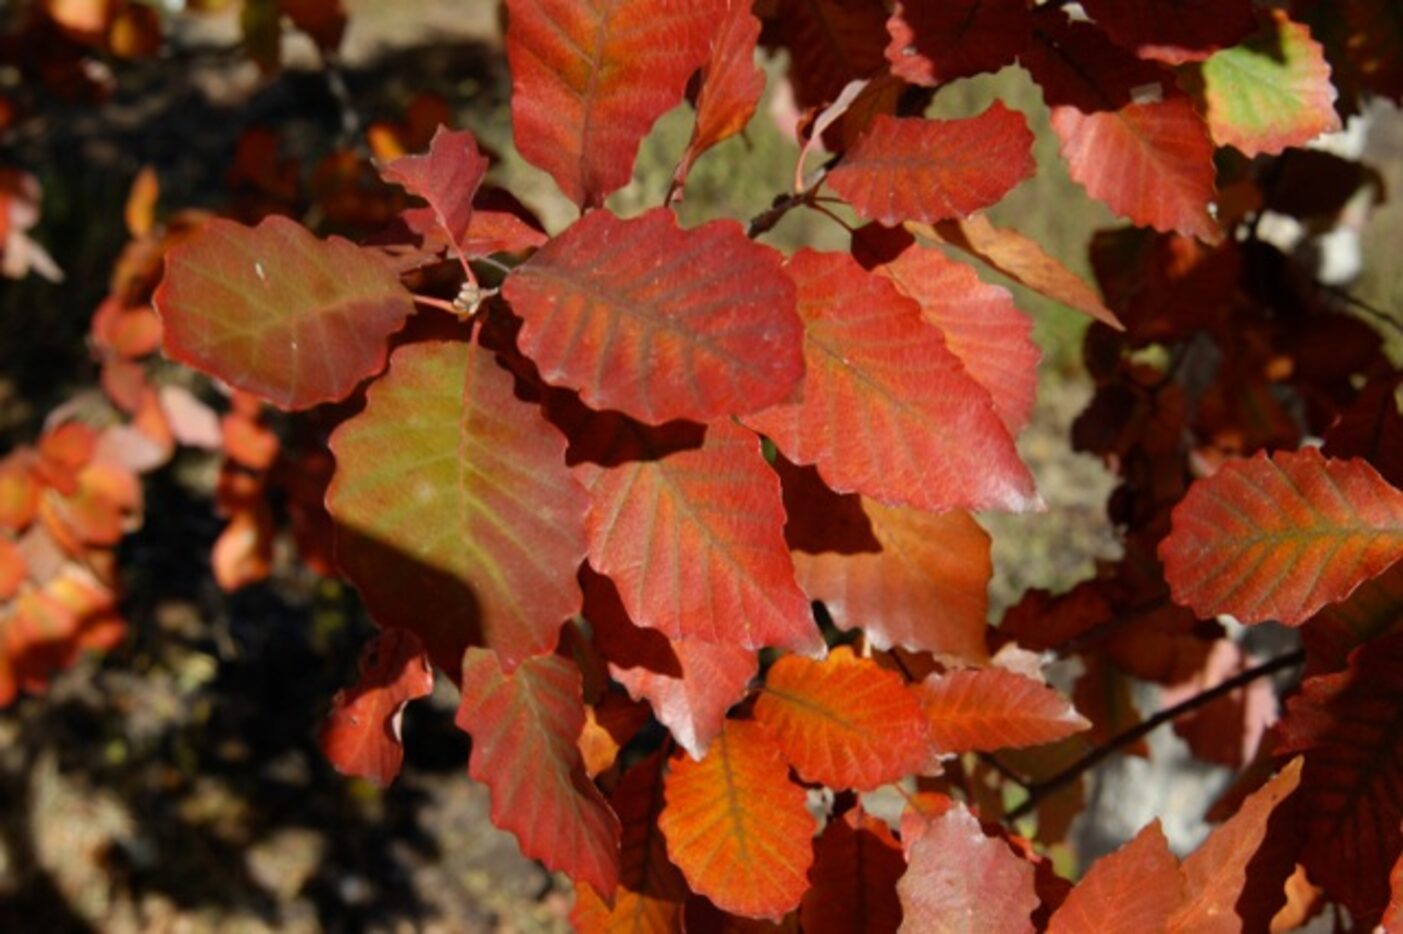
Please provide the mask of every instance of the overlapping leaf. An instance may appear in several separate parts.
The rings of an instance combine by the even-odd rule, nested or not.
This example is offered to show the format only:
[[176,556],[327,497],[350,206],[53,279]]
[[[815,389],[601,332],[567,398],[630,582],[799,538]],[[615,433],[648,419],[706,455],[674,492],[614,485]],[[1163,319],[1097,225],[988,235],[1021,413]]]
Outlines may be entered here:
[[989,535],[964,511],[933,513],[902,507],[888,507],[852,494],[839,495],[826,487],[813,468],[797,468],[783,460],[778,463],[789,520],[786,529],[800,585],[811,598],[822,601],[838,627],[845,629],[861,628],[871,644],[881,649],[899,646],[973,664],[987,662],[986,641],[987,589],[992,570]]
[[800,401],[787,402],[746,418],[746,423],[769,436],[789,459],[800,464],[816,463],[825,481],[838,492],[859,492],[884,502],[938,511],[955,508],[1030,509],[1036,504],[1032,481],[986,391],[973,381],[935,328],[922,320],[920,308],[884,278],[865,272],[850,256],[801,250],[786,267],[799,289],[799,313],[805,323],[804,351],[807,368]]
[[1098,25],[1107,31],[1116,42],[1144,57],[1175,65],[1203,59],[1217,49],[1233,45],[1248,36],[1255,26],[1251,0],[1141,0],[1132,4],[1117,0],[1086,0],[1084,7]]
[[427,201],[438,227],[446,237],[452,251],[465,265],[469,256],[467,249],[473,212],[473,199],[488,167],[487,159],[479,152],[474,136],[468,131],[450,131],[440,125],[426,154],[405,156],[395,160],[381,170],[384,179],[398,184]]
[[597,408],[614,409],[653,424],[681,418],[703,421],[757,410],[787,397],[802,376],[801,325],[794,313],[794,292],[775,251],[748,240],[737,223],[717,220],[689,230],[679,230],[673,211],[661,207],[626,221],[603,210],[592,212],[544,247],[508,278],[503,292],[523,321],[519,347],[537,364],[546,382],[578,389],[585,402]]
[[1341,125],[1334,104],[1337,95],[1322,47],[1312,39],[1309,29],[1277,11],[1267,28],[1242,44],[1217,52],[1203,64],[1201,76],[1207,123],[1216,144],[1234,146],[1248,156],[1279,153],[1291,146],[1301,146],[1322,133],[1338,129]]
[[1353,652],[1347,671],[1306,679],[1299,694],[1289,700],[1276,754],[1306,753],[1299,794],[1306,835],[1302,860],[1312,880],[1349,908],[1358,925],[1366,929],[1374,923],[1389,902],[1388,873],[1403,851],[1403,635],[1390,633]]
[[1090,725],[1063,696],[1040,682],[1020,674],[999,668],[958,670],[929,676],[918,689],[927,717],[931,743],[943,752],[983,751],[1048,744],[1087,729]]
[[1031,151],[1033,136],[1023,116],[997,102],[978,116],[955,120],[931,120],[878,115],[826,181],[860,215],[892,227],[906,221],[932,222],[966,215],[997,202],[1019,182],[1032,176],[1035,168]]
[[1173,513],[1173,531],[1158,548],[1175,600],[1204,617],[1225,613],[1250,623],[1274,619],[1292,626],[1303,622],[1323,606],[1343,599],[1361,584],[1403,558],[1403,492],[1388,485],[1367,462],[1328,460],[1315,448],[1261,455],[1227,464],[1213,476],[1195,483]]
[[561,623],[580,609],[581,597],[574,575],[586,552],[583,521],[590,500],[564,464],[565,440],[534,408],[515,397],[513,377],[484,349],[455,341],[408,345],[396,351],[389,373],[369,390],[365,411],[339,426],[329,442],[338,464],[326,501],[337,523],[337,561],[363,595],[373,617],[383,625],[410,629],[421,637],[439,666],[454,672],[465,645],[482,643],[498,651],[509,665],[554,648]]
[[799,914],[800,928],[809,934],[847,934],[854,931],[871,932],[895,931],[901,922],[902,910],[895,886],[907,868],[901,848],[884,823],[859,810],[852,810],[828,823],[815,845],[815,859],[809,875],[811,885],[802,898]]
[[698,640],[670,641],[658,631],[634,626],[628,619],[613,583],[595,573],[585,578],[585,614],[593,628],[595,641],[608,664],[610,676],[623,685],[635,699],[647,699],[657,718],[692,757],[699,760],[721,730],[728,710],[743,698],[758,666],[756,654],[729,641],[712,643]]
[[[808,652],[822,651],[822,639],[814,623],[808,601],[794,579],[794,566],[783,537],[784,513],[778,479],[764,461],[758,437],[729,421],[718,421],[708,426],[702,446],[600,468],[587,464],[578,469],[591,489],[591,503],[586,525],[590,564],[615,582],[629,616],[637,625],[657,629],[672,639],[734,644],[751,649],[775,645]],[[647,427],[604,415],[594,421],[591,433],[602,435],[611,423],[622,436],[620,443],[649,452],[651,438]]]
[[797,906],[808,884],[806,875],[813,861],[814,820],[805,807],[806,793],[788,779],[788,768],[766,730],[755,722],[730,720],[700,762],[676,757],[665,781],[666,805],[658,820],[672,861],[681,869],[692,890],[705,896],[724,910],[747,917],[778,919]]
[[985,836],[978,820],[962,803],[931,820],[909,851],[908,870],[897,885],[903,912],[901,931],[907,934],[971,934],[976,931],[996,931],[1017,934],[1034,931],[1031,915],[1040,902],[1034,888],[1034,866],[1016,856],[1005,842]]
[[1049,934],[1133,934],[1162,930],[1170,915],[1178,908],[1183,897],[1184,882],[1180,874],[1178,861],[1170,851],[1158,820],[1145,827],[1130,843],[1095,863],[1052,916],[1048,928]]
[[319,734],[319,743],[325,755],[340,772],[365,779],[382,788],[388,787],[399,772],[403,759],[400,723],[405,705],[432,692],[433,674],[421,643],[410,631],[390,628],[372,639],[363,649],[359,662],[359,679],[352,689],[338,691],[332,702],[332,708]]
[[790,75],[799,107],[807,108],[825,106],[835,101],[849,82],[872,77],[885,66],[884,50],[888,40],[885,26],[887,12],[880,0],[779,0],[772,22],[777,40],[791,53]]
[[896,4],[886,27],[892,40],[884,52],[893,73],[911,84],[934,86],[954,79],[997,70],[1013,61],[1029,39],[1033,21],[1027,3],[1022,0],[958,0],[936,3],[919,0],[905,0]]
[[949,259],[938,250],[919,246],[905,231],[888,231],[872,225],[859,231],[852,244],[855,257],[865,266],[889,278],[901,292],[919,303],[924,319],[939,328],[949,349],[958,357],[971,377],[988,391],[998,413],[1010,432],[1016,433],[1025,425],[1032,410],[1037,382],[1037,368],[1041,353],[1031,339],[1032,321],[1014,306],[1011,295],[1003,288],[983,283],[972,267]]
[[697,158],[708,149],[742,131],[753,115],[765,88],[765,72],[754,61],[762,23],[752,14],[749,0],[729,0],[726,12],[712,40],[709,57],[701,73],[701,88],[696,101],[697,115],[692,137],[674,175],[674,185],[681,186]]
[[659,117],[682,100],[687,80],[707,59],[713,34],[725,7],[720,0],[508,0],[506,50],[513,78],[512,117],[515,144],[526,160],[550,173],[567,197],[583,207],[599,207],[606,195],[629,182],[639,143]]
[[169,253],[165,278],[152,299],[163,321],[166,354],[283,408],[295,409],[344,398],[363,380],[385,366],[388,336],[399,330],[413,309],[411,297],[390,270],[358,247],[338,237],[320,241],[295,222],[272,215],[253,228],[217,219]]
[[833,787],[869,790],[920,770],[930,757],[921,705],[897,674],[884,669],[871,660],[855,656],[848,646],[836,648],[823,662],[790,655],[778,660],[767,673],[764,689],[755,703],[755,719],[767,730],[803,780]]
[[620,880],[620,820],[586,775],[577,742],[585,722],[580,671],[566,659],[552,655],[534,657],[506,674],[494,652],[472,647],[463,655],[461,704],[455,722],[473,738],[468,774],[491,788],[491,821],[516,836],[524,854],[593,887],[596,892],[613,893]]

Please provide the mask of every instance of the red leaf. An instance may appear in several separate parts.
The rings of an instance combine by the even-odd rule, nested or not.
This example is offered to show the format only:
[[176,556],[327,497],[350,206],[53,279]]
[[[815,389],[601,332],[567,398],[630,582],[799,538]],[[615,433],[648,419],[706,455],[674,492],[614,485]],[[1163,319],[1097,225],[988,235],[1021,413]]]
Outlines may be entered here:
[[902,912],[895,886],[907,867],[901,849],[885,824],[858,810],[851,810],[841,817],[830,820],[815,846],[815,860],[809,874],[811,886],[804,894],[799,913],[800,927],[807,934],[839,934],[896,931],[901,922]]
[[893,73],[911,84],[934,87],[954,79],[997,70],[1012,62],[1028,41],[1033,21],[1025,0],[958,0],[934,3],[923,0],[898,1],[886,26],[892,40],[884,52]]
[[431,694],[433,687],[433,674],[421,643],[412,633],[401,629],[389,629],[372,638],[363,648],[359,662],[359,679],[354,687],[337,693],[317,739],[323,752],[341,774],[363,778],[381,788],[387,788],[400,771],[403,755],[400,723],[404,709],[410,701]]
[[957,805],[931,821],[910,849],[907,871],[897,886],[903,910],[902,932],[934,934],[981,931],[1017,933],[1034,931],[1030,918],[1040,902],[1034,888],[1034,866],[1016,856],[1005,842],[985,836],[978,820],[962,805]]
[[1175,65],[1201,60],[1217,49],[1234,45],[1253,31],[1255,23],[1251,0],[1144,0],[1128,4],[1120,0],[1084,0],[1085,11],[1119,44],[1143,57]]
[[822,107],[834,102],[849,82],[870,77],[885,68],[884,48],[888,40],[885,28],[887,13],[881,0],[779,0],[771,21],[777,41],[790,51],[791,61],[788,75],[793,84],[799,108]]
[[1196,482],[1172,513],[1172,532],[1158,548],[1175,601],[1192,608],[1202,618],[1226,612],[1249,624],[1274,619],[1291,626],[1300,624],[1325,605],[1348,597],[1360,584],[1380,574],[1403,556],[1403,492],[1388,485],[1367,462],[1328,460],[1314,447],[1294,452],[1260,453],[1252,459],[1226,463],[1214,476]]
[[[763,459],[759,439],[730,421],[717,421],[708,426],[702,448],[672,452],[655,460],[633,460],[602,469],[589,466],[577,468],[591,490],[591,504],[586,523],[590,564],[615,582],[629,617],[638,625],[659,630],[672,639],[732,643],[748,649],[779,646],[807,652],[822,651],[823,644],[806,598],[794,579],[794,567],[782,534],[784,515],[778,479]],[[635,426],[647,447],[646,427]],[[615,420],[625,434],[629,425]]]
[[1288,700],[1276,755],[1306,754],[1298,795],[1307,836],[1301,859],[1313,881],[1348,907],[1361,930],[1371,928],[1389,901],[1388,872],[1403,850],[1403,702],[1403,635],[1391,634],[1372,641],[1352,654],[1348,671],[1306,679],[1299,694]]
[[680,102],[688,79],[706,60],[721,11],[720,0],[582,0],[508,0],[507,54],[513,78],[512,123],[517,148],[526,160],[548,172],[571,200],[584,207],[599,207],[608,194],[629,182],[638,146],[657,118]]
[[338,466],[325,500],[337,523],[337,562],[361,592],[373,617],[382,625],[406,628],[418,634],[439,666],[453,672],[466,644],[485,644],[499,652],[508,667],[554,648],[562,621],[580,611],[581,597],[574,575],[585,554],[583,521],[589,498],[564,465],[565,439],[532,407],[516,398],[513,379],[485,349],[456,342],[431,342],[397,349],[388,374],[369,389],[365,410],[341,425],[329,441]]
[[991,751],[1003,748],[1017,748],[1052,743],[1089,728],[1090,724],[1076,712],[1067,699],[1042,683],[1007,670],[991,668],[982,670],[958,670],[929,676],[918,688],[928,721],[931,742],[941,752]]
[[750,0],[729,0],[728,8],[711,43],[710,54],[701,74],[701,88],[696,101],[696,121],[691,139],[674,175],[674,185],[680,187],[698,157],[716,144],[742,131],[755,112],[766,85],[765,72],[755,63],[756,47],[762,24],[752,13]]
[[899,293],[887,279],[866,273],[850,256],[801,249],[786,267],[799,289],[798,310],[805,323],[804,351],[807,367],[800,402],[787,402],[746,419],[748,425],[768,435],[789,459],[800,464],[816,463],[825,481],[838,492],[859,492],[884,502],[937,511],[958,508],[1031,509],[1036,503],[1032,481],[986,392],[971,379],[935,328],[921,320],[919,305]]
[[1035,169],[1031,149],[1033,137],[1022,114],[996,102],[978,116],[956,120],[931,120],[880,115],[828,176],[829,185],[863,217],[892,227],[904,221],[936,221],[965,215],[996,203],[1019,182],[1032,176]]
[[1387,633],[1403,631],[1403,561],[1399,561],[1380,576],[1360,586],[1344,601],[1325,607],[1301,628],[1302,643],[1307,652],[1306,674],[1333,672],[1347,667],[1349,654],[1355,647]]
[[1403,856],[1395,863],[1389,877],[1391,895],[1389,903],[1380,923],[1380,927],[1385,931],[1392,931],[1403,930]]
[[491,788],[491,821],[516,836],[524,854],[593,887],[598,892],[612,893],[620,879],[620,820],[587,776],[577,742],[585,722],[580,671],[560,656],[546,655],[529,658],[508,675],[494,652],[470,647],[463,656],[461,704],[455,722],[473,738],[468,774]]
[[713,643],[696,640],[672,642],[656,630],[635,627],[629,620],[611,581],[593,573],[584,578],[585,615],[592,625],[596,643],[607,660],[610,674],[636,699],[646,698],[658,718],[693,758],[700,759],[723,726],[727,711],[744,697],[758,665],[755,653],[727,641]]
[[801,326],[793,311],[793,289],[774,250],[752,243],[734,221],[715,221],[687,230],[679,229],[672,211],[662,207],[624,221],[603,210],[592,212],[545,246],[507,279],[503,293],[523,320],[519,347],[538,365],[545,382],[579,389],[585,402],[596,408],[613,409],[654,424],[680,418],[706,422],[727,414],[752,412],[786,398],[802,375]]
[[1016,433],[1027,423],[1035,398],[1040,350],[1031,339],[1032,321],[1015,307],[1011,295],[1003,288],[983,283],[972,267],[950,260],[937,249],[920,247],[908,233],[868,225],[854,235],[853,254],[865,267],[886,276],[904,294],[919,303],[924,320],[939,327],[950,350],[958,357],[971,377],[990,393],[995,409],[1010,432]]
[[812,837],[817,825],[807,809],[805,792],[788,779],[788,769],[764,728],[754,722],[731,720],[700,762],[675,757],[665,783],[666,805],[658,821],[667,843],[668,855],[682,871],[691,889],[707,897],[723,910],[748,917],[778,919],[798,905],[808,883],[806,875],[813,861]]
[[576,904],[570,920],[580,934],[602,934],[606,932],[629,931],[635,934],[667,934],[680,929],[687,887],[679,871],[669,860],[657,821],[664,804],[663,759],[662,754],[654,754],[626,772],[611,796],[611,803],[622,825],[620,884],[613,893],[612,908],[591,888],[582,884],[576,886]]
[[339,236],[320,241],[292,220],[272,215],[253,228],[216,219],[169,252],[164,280],[152,299],[164,323],[166,354],[288,410],[344,398],[364,379],[385,366],[388,336],[399,330],[413,309],[411,297],[388,268]]
[[1178,861],[1170,851],[1157,819],[1146,827],[1129,843],[1095,863],[1052,916],[1048,929],[1049,934],[1132,934],[1162,930],[1168,918],[1179,906],[1183,898],[1184,883],[1180,874]]
[[975,664],[988,661],[986,642],[987,588],[992,572],[989,537],[967,512],[934,513],[888,506],[852,494],[838,495],[825,486],[813,468],[797,468],[782,459],[777,464],[784,486],[785,505],[789,518],[785,533],[792,549],[799,584],[810,597],[823,602],[837,626],[848,631],[861,627],[870,643],[881,650],[898,646]]
[[885,670],[870,659],[856,657],[849,646],[841,646],[821,662],[790,655],[780,659],[768,670],[765,686],[755,704],[754,719],[765,727],[804,781],[839,788],[869,790],[919,771],[929,758],[926,728],[920,703],[898,674]]
[[[1201,759],[1238,769],[1252,759],[1265,732],[1277,718],[1278,709],[1275,690],[1270,680],[1263,678],[1174,720],[1174,732],[1185,740],[1193,754]],[[1202,670],[1191,680],[1165,689],[1161,693],[1161,702],[1164,709],[1187,700],[1250,668],[1259,661],[1246,654],[1233,641],[1222,639],[1215,642]]]
[[427,201],[438,226],[447,237],[451,248],[464,265],[468,259],[467,245],[472,234],[473,199],[488,167],[488,161],[479,151],[473,135],[467,131],[450,131],[441,125],[434,135],[427,154],[400,157],[381,169],[381,174],[387,181],[398,184]]
[[1279,806],[1294,793],[1301,779],[1301,762],[1299,758],[1288,764],[1273,780],[1247,798],[1235,815],[1215,830],[1202,845],[1182,862],[1185,901],[1169,920],[1167,931],[1177,934],[1213,934],[1265,929],[1270,919],[1285,901],[1284,883],[1294,867],[1294,858],[1288,853],[1284,863],[1279,859],[1264,859],[1264,840],[1269,848],[1269,825],[1279,820],[1295,820]]

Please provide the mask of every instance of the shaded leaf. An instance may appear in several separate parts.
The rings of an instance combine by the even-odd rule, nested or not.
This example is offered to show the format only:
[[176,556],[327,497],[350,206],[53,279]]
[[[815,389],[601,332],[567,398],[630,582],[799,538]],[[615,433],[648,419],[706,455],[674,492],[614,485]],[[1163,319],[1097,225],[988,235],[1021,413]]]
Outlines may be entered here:
[[1042,683],[1013,672],[997,668],[979,670],[969,669],[930,675],[917,689],[927,717],[931,743],[942,752],[988,751],[1047,744],[1088,729],[1090,723],[1079,715],[1067,699]]
[[1084,7],[1097,24],[1108,32],[1116,42],[1144,57],[1175,65],[1203,59],[1217,49],[1233,45],[1248,36],[1255,24],[1251,0],[1144,0],[1128,4],[1119,0],[1085,0]]
[[454,672],[465,645],[482,643],[498,651],[509,666],[554,648],[561,623],[580,609],[581,597],[574,575],[586,552],[583,524],[589,498],[564,465],[565,439],[532,407],[515,397],[513,379],[485,349],[456,342],[431,342],[397,349],[388,374],[369,389],[366,409],[337,428],[329,442],[338,465],[325,502],[337,522],[337,559],[380,625],[407,628],[420,635],[438,665]]
[[165,277],[152,299],[165,329],[166,354],[287,410],[343,399],[364,379],[385,366],[388,336],[399,330],[413,309],[411,297],[388,268],[339,236],[320,241],[294,221],[271,215],[254,228],[216,219],[168,252]]
[[509,0],[505,45],[513,81],[511,100],[513,135],[522,157],[551,175],[569,199],[584,207],[599,207],[608,194],[629,182],[639,144],[660,115],[682,101],[687,80],[706,60],[722,7],[714,0]]
[[799,108],[822,107],[834,102],[850,81],[870,78],[885,67],[884,49],[888,41],[885,25],[887,12],[881,0],[779,0],[771,21],[777,40],[791,53],[790,76]]
[[604,211],[592,212],[542,248],[507,279],[503,292],[522,321],[520,350],[534,360],[546,382],[578,389],[584,401],[595,408],[614,409],[655,425],[678,417],[707,422],[722,415],[752,412],[786,398],[802,375],[801,324],[793,313],[794,291],[774,250],[751,242],[734,221],[715,221],[687,230],[679,229],[673,211],[660,207],[628,221]]
[[756,701],[754,714],[804,781],[839,788],[869,790],[920,770],[929,758],[926,727],[919,701],[906,687],[900,675],[884,669],[870,659],[856,657],[849,646],[836,647],[823,662],[790,655],[777,660],[767,673],[764,688]]
[[907,869],[897,886],[903,910],[902,931],[911,934],[973,934],[980,931],[1033,932],[1031,915],[1040,902],[1034,887],[1034,866],[1018,857],[1003,841],[985,836],[978,819],[959,803],[931,821],[910,849]]
[[766,76],[755,60],[757,43],[761,30],[761,22],[752,14],[750,0],[729,0],[726,12],[711,42],[709,57],[701,71],[701,89],[696,100],[696,119],[691,139],[674,174],[674,185],[680,187],[698,157],[710,148],[742,131],[755,112],[765,88]]
[[1022,114],[996,102],[978,116],[955,120],[930,120],[879,115],[827,178],[828,185],[863,217],[892,227],[904,221],[932,222],[965,215],[998,202],[1019,182],[1032,176],[1035,168],[1031,151],[1033,136]]
[[[1252,759],[1265,732],[1276,721],[1278,709],[1275,689],[1270,680],[1262,678],[1176,719],[1174,723],[1174,732],[1186,741],[1192,753],[1200,759],[1238,769]],[[1167,708],[1191,698],[1252,667],[1260,661],[1246,654],[1232,641],[1224,639],[1216,642],[1202,669],[1189,681],[1163,689],[1161,693],[1162,707]]]
[[897,3],[885,26],[892,40],[884,51],[892,72],[909,83],[930,87],[958,78],[998,69],[1012,62],[1028,40],[1033,23],[1026,0],[957,0],[938,3],[907,0]]
[[400,157],[381,169],[381,175],[388,181],[402,185],[405,189],[427,201],[436,223],[460,261],[466,265],[469,255],[465,248],[472,233],[473,199],[488,167],[488,161],[479,151],[474,137],[469,131],[451,131],[441,125],[434,135],[427,153]]
[[986,642],[987,586],[993,572],[989,536],[967,512],[932,513],[903,507],[888,507],[852,494],[839,495],[827,488],[812,467],[798,468],[781,459],[777,464],[783,482],[785,504],[789,517],[786,529],[800,585],[809,596],[824,603],[836,625],[845,630],[862,629],[871,645],[882,650],[898,646],[975,664],[988,661]]
[[747,917],[778,919],[798,905],[808,883],[806,875],[812,863],[815,822],[807,810],[805,792],[788,779],[788,769],[764,727],[752,722],[729,720],[701,762],[675,757],[665,783],[666,804],[658,823],[666,839],[669,856],[682,871],[692,890],[707,897],[723,910]]
[[410,701],[431,694],[433,687],[433,674],[419,639],[406,629],[387,629],[371,639],[360,652],[358,681],[351,689],[338,691],[332,702],[332,707],[318,735],[319,745],[328,759],[342,774],[362,778],[382,788],[387,788],[399,772],[403,759],[401,724],[403,710]]
[[901,848],[885,824],[856,808],[829,822],[816,842],[814,863],[809,873],[810,887],[804,894],[799,913],[800,928],[808,934],[838,934],[895,932],[900,925],[902,910],[895,886],[907,867]]
[[491,822],[516,836],[524,854],[593,887],[598,892],[612,893],[620,879],[620,820],[586,775],[577,742],[585,722],[580,671],[560,656],[546,655],[529,658],[508,675],[494,652],[470,647],[462,658],[462,701],[455,722],[473,738],[468,774],[491,789]]
[[1403,631],[1403,560],[1378,577],[1361,585],[1346,600],[1325,607],[1301,628],[1302,641],[1307,653],[1306,674],[1327,673],[1346,668],[1351,650],[1364,643],[1387,633]]
[[1178,861],[1171,852],[1157,819],[1140,831],[1134,839],[1116,851],[1096,861],[1051,917],[1048,934],[1133,934],[1162,930],[1169,916],[1178,908],[1183,896],[1183,884]]
[[1250,624],[1274,618],[1288,625],[1298,625],[1326,604],[1345,599],[1355,588],[1403,557],[1403,492],[1388,485],[1367,462],[1328,460],[1314,447],[1294,452],[1260,453],[1251,459],[1227,463],[1211,477],[1196,482],[1172,514],[1173,529],[1158,549],[1175,600],[1205,617],[1226,612]]
[[1330,80],[1331,72],[1320,44],[1312,39],[1308,27],[1291,21],[1282,11],[1276,10],[1268,27],[1247,41],[1215,53],[1202,66],[1201,79],[1207,125],[1216,144],[1234,146],[1248,156],[1279,153],[1290,146],[1301,146],[1323,133],[1340,129],[1340,120],[1334,106],[1337,93]]
[[920,308],[884,278],[867,273],[850,256],[800,250],[786,266],[799,291],[798,310],[805,323],[804,351],[807,367],[800,401],[785,403],[746,418],[746,424],[768,435],[791,462],[816,465],[827,484],[839,492],[859,492],[884,502],[937,511],[955,508],[1030,509],[1036,504],[1032,481],[986,392],[969,377],[936,328],[921,320]]

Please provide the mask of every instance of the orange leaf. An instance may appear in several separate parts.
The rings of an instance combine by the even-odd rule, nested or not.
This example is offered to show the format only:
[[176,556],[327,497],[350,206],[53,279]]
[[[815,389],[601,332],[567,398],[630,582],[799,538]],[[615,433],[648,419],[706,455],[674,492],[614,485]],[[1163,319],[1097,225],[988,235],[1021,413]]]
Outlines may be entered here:
[[1050,920],[1047,934],[1135,934],[1162,930],[1168,918],[1179,906],[1183,898],[1184,881],[1180,874],[1178,861],[1171,851],[1157,819],[1144,828],[1134,839],[1118,850],[1098,860],[1069,894]]
[[8,601],[18,593],[20,586],[27,576],[28,568],[22,552],[12,540],[0,535],[0,602]]
[[407,630],[387,629],[367,642],[360,655],[358,682],[351,688],[338,691],[318,736],[319,745],[329,761],[341,774],[362,778],[381,788],[387,788],[399,773],[403,759],[401,721],[404,709],[410,701],[431,694],[433,687],[433,674],[419,639]]
[[871,789],[920,770],[930,756],[920,703],[898,674],[883,669],[870,659],[856,657],[849,646],[835,648],[826,660],[821,662],[790,655],[778,660],[768,672],[764,689],[755,703],[755,719],[766,728],[803,780],[839,788]]
[[817,826],[806,808],[806,793],[788,779],[788,769],[764,727],[752,722],[730,720],[699,763],[683,757],[675,758],[665,782],[666,805],[658,820],[672,861],[681,869],[692,890],[706,896],[723,910],[749,917],[778,919],[797,906],[808,884],[806,875],[813,861],[812,837]]
[[620,879],[620,820],[585,774],[578,742],[585,720],[580,671],[560,656],[542,655],[526,660],[508,675],[494,652],[470,647],[463,657],[462,700],[455,723],[474,738],[468,773],[491,788],[491,822],[517,836],[523,853],[602,892],[613,892]]
[[1041,745],[1058,741],[1090,727],[1090,723],[1078,714],[1067,699],[1040,682],[1004,669],[992,668],[983,670],[956,670],[944,675],[932,674],[917,689],[925,709],[932,743],[942,752],[988,751]]
[[754,113],[765,87],[765,72],[755,63],[756,47],[762,24],[752,13],[750,0],[729,0],[727,11],[711,43],[710,56],[701,73],[701,87],[696,104],[696,120],[691,140],[674,174],[674,185],[681,186],[695,161],[703,153],[720,142],[742,131]]
[[18,451],[0,460],[0,528],[17,534],[24,531],[32,522],[37,514],[41,487],[32,469],[33,457],[29,451]]

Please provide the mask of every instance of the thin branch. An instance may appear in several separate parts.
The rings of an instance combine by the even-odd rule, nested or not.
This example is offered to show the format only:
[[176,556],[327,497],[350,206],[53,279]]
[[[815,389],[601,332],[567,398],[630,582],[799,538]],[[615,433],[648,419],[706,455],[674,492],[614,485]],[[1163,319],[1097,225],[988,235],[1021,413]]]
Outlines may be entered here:
[[979,753],[977,758],[1004,778],[1026,788],[1032,784],[1028,777],[1020,774],[1000,761],[993,753]]
[[1046,779],[1029,785],[1028,798],[1007,814],[1007,820],[1011,822],[1029,814],[1042,799],[1070,784],[1084,773],[1109,757],[1120,749],[1137,741],[1161,726],[1233,692],[1257,679],[1302,664],[1305,660],[1305,650],[1298,650],[1275,658],[1246,670],[1231,678],[1180,703],[1161,711],[1137,725],[1111,738],[1065,768]]
[[776,197],[769,208],[752,218],[747,228],[747,236],[753,239],[767,232],[777,225],[790,210],[809,201],[814,197],[815,189],[812,188],[804,192],[784,194]]
[[416,303],[442,310],[455,315],[459,315],[463,312],[453,302],[435,297],[413,294],[413,299]]
[[1354,295],[1344,288],[1315,280],[1315,285],[1323,291],[1343,301],[1351,307],[1364,313],[1374,320],[1393,329],[1403,335],[1403,316],[1377,307]]

